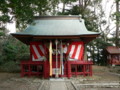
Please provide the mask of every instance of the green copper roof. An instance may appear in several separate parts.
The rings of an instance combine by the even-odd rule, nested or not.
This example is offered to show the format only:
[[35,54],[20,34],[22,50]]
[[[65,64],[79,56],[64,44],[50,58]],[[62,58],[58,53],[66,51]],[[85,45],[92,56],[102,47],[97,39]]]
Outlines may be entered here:
[[61,39],[65,40],[66,38],[66,40],[71,39],[72,41],[72,39],[76,40],[74,39],[82,40],[87,43],[88,42],[92,40],[98,36],[100,34],[97,32],[91,32],[86,29],[84,22],[85,21],[78,16],[41,16],[39,17],[35,17],[35,18],[32,24],[27,27],[24,31],[15,33],[12,33],[12,35],[24,43],[28,44],[32,41],[37,41],[45,39],[45,40],[52,39]]
[[67,35],[65,36],[70,35],[88,35],[93,34],[91,35],[96,34],[100,34],[96,32],[91,32],[86,29],[84,22],[84,20],[79,18],[71,18],[67,19],[59,18],[53,18],[41,19],[42,18],[34,20],[34,22],[30,25],[22,32],[15,33],[15,34],[24,35],[38,35],[36,36],[40,35],[40,36],[42,35],[43,37],[43,35],[47,36],[45,35],[49,36],[53,36],[60,35],[58,36]]

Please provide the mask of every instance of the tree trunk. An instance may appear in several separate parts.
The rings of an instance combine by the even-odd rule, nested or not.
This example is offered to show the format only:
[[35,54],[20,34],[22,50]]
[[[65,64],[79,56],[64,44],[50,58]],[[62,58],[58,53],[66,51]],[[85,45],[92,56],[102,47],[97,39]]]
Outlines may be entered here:
[[93,63],[96,64],[95,57],[95,52],[94,54],[95,49],[94,46],[92,46],[93,50],[92,51],[92,55]]
[[79,1],[79,12],[81,11],[80,7],[81,9],[81,4],[80,0]]
[[63,2],[63,7],[62,12],[64,15],[65,9],[65,2]]
[[97,46],[97,63],[99,66],[100,62],[100,54],[98,46],[98,43]]
[[119,35],[119,15],[118,17],[119,9],[119,2],[120,1],[116,0],[116,39],[115,43],[117,47],[119,44],[119,39],[118,41]]

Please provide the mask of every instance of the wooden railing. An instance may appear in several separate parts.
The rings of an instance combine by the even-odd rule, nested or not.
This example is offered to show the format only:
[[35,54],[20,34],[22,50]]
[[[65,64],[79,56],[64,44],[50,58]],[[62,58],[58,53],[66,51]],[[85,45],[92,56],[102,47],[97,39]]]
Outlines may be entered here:
[[72,75],[78,76],[76,75],[82,75],[86,76],[87,75],[92,76],[92,66],[93,62],[89,61],[68,61],[67,65],[68,71],[67,75],[68,73],[68,78],[72,77]]
[[26,75],[28,76],[32,76],[35,75],[40,76],[40,75],[44,77],[45,79],[47,77],[46,72],[47,69],[45,68],[49,68],[46,66],[48,66],[46,61],[32,61],[28,60],[30,61],[21,61],[21,75],[22,77]]
[[[40,75],[45,78],[49,78],[49,62],[48,60],[46,61],[21,61],[21,75],[22,77],[26,75],[28,76],[32,76],[35,75],[40,76]],[[67,77],[69,78],[73,76],[71,75],[75,75],[75,76],[79,75],[88,76],[86,75],[92,76],[92,64],[94,63],[87,61],[65,61],[64,64],[64,75],[60,76],[63,77]]]

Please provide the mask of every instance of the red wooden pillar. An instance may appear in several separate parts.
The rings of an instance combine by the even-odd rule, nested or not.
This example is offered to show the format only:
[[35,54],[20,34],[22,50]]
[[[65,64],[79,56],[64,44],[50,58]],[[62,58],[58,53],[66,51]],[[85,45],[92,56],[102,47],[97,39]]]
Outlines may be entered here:
[[85,64],[84,67],[85,73],[85,77],[87,73],[86,74],[87,70],[87,64]]
[[85,64],[83,64],[83,74],[85,77]]
[[43,77],[46,78],[47,78],[47,61],[44,61],[43,66],[44,70],[43,68]]
[[28,75],[30,78],[31,74],[31,66],[32,65],[28,64],[28,73],[29,73]]
[[90,64],[86,64],[86,75],[89,75],[89,69],[90,71],[89,65]]
[[70,61],[67,61],[67,65],[68,73],[68,77],[69,79],[72,75],[71,74],[71,66]]

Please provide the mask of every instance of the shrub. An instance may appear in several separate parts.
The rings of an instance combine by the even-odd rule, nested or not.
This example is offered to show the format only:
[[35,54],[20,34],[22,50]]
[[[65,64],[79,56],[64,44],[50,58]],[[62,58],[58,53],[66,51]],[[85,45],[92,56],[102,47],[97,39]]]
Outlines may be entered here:
[[8,61],[10,62],[7,62],[1,65],[0,67],[1,71],[6,72],[20,72],[20,68],[19,64],[13,61]]
[[2,41],[2,48],[1,46],[2,50],[1,49],[2,52],[0,54],[0,70],[2,71],[13,72],[17,72],[17,69],[19,72],[20,68],[19,65],[21,60],[28,59],[29,59],[29,47],[21,42],[10,36],[8,36],[4,41],[3,43]]

